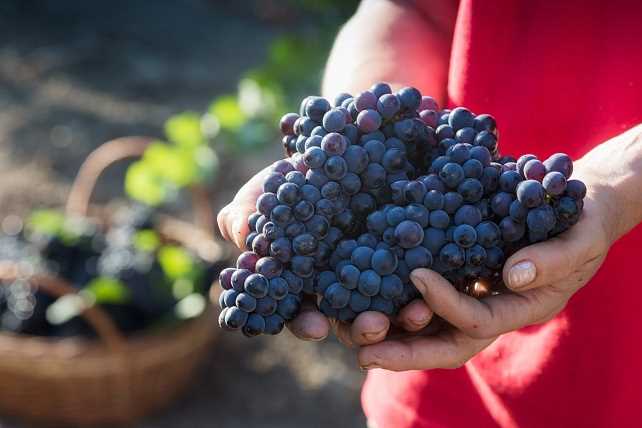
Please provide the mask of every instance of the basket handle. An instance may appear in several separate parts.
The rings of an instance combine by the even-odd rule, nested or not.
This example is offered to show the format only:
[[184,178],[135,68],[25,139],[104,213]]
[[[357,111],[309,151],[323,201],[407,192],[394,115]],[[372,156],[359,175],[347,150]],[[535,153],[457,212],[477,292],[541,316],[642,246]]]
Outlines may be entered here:
[[[91,197],[102,172],[117,161],[129,158],[142,156],[146,148],[155,140],[149,137],[131,136],[111,140],[99,146],[90,153],[81,165],[70,190],[66,206],[66,214],[71,215],[87,216]],[[196,225],[210,236],[214,236],[214,217],[210,207],[207,192],[202,185],[197,184],[190,186],[191,198],[194,214],[194,221]]]
[[[89,305],[82,311],[80,315],[92,328],[96,333],[100,340],[110,349],[115,352],[121,352],[126,346],[126,340],[109,316],[98,305]],[[59,298],[66,295],[77,294],[77,290],[66,281],[60,278],[54,276],[42,274],[33,274],[28,279],[29,282],[37,285],[40,290],[53,297]],[[6,281],[13,281],[19,278],[19,268],[15,262],[5,262],[0,263],[0,279]]]

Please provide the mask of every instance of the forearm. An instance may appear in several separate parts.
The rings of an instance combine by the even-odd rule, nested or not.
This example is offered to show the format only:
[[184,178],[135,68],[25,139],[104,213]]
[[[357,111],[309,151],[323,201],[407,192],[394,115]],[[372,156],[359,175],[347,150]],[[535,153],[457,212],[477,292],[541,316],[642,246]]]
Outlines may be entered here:
[[434,97],[443,105],[446,100],[446,88],[451,45],[457,7],[457,3],[451,0],[438,0],[422,7],[413,5],[413,1],[364,0],[356,13],[340,31],[328,60],[323,81],[323,94],[331,98],[339,92],[357,93],[366,89],[375,82],[384,81],[400,86],[415,86],[423,93]]
[[602,193],[601,198],[604,202],[608,219],[604,220],[613,224],[612,231],[612,238],[614,242],[642,221],[642,124],[620,135],[599,145],[584,156],[579,162],[578,177],[586,183],[589,193]]

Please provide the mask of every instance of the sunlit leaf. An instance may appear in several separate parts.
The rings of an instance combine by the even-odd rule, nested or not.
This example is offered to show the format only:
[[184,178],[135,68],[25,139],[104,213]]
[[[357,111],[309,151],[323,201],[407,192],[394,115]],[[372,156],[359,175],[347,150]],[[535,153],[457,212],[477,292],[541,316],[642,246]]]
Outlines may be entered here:
[[160,239],[158,235],[154,230],[149,229],[145,229],[136,232],[134,236],[133,241],[135,248],[141,251],[146,252],[152,252],[156,250],[160,244]]
[[193,149],[174,146],[158,142],[150,145],[146,150],[143,156],[143,161],[147,166],[153,170],[154,174],[167,180],[179,187],[185,186],[194,182],[198,173],[196,165],[193,158]]
[[207,146],[201,146],[194,152],[194,160],[199,169],[199,178],[202,180],[212,180],[218,174],[219,168],[219,160],[215,151]]
[[228,130],[236,130],[242,126],[247,119],[246,116],[242,110],[236,97],[231,95],[218,97],[210,107],[210,113],[216,116],[222,128]]
[[184,249],[180,247],[172,245],[165,245],[158,250],[158,260],[166,276],[172,279],[177,279],[189,276],[192,272],[194,265],[193,261],[189,253]]
[[172,293],[175,299],[179,300],[192,293],[195,291],[194,283],[191,279],[185,278],[180,278],[175,281],[172,285]]
[[201,119],[198,114],[191,112],[186,112],[171,117],[165,124],[165,132],[169,140],[174,143],[181,146],[191,148],[204,143],[204,138],[201,129]]
[[165,199],[166,191],[164,180],[151,168],[147,164],[142,161],[138,161],[131,165],[127,170],[125,178],[125,191],[130,197],[151,206],[155,206],[161,203]]
[[40,210],[34,210],[28,218],[26,225],[29,230],[34,232],[49,235],[58,235],[63,229],[65,222],[65,217],[63,213],[52,209],[42,209]]
[[82,291],[91,295],[97,304],[121,304],[128,303],[131,298],[131,292],[122,282],[114,278],[101,276],[90,281]]

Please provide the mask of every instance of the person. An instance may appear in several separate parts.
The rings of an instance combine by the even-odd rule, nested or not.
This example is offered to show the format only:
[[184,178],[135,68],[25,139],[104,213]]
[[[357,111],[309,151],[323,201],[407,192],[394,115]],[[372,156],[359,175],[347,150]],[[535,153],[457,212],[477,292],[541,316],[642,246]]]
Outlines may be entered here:
[[[642,3],[622,0],[553,2],[542,0],[515,1],[449,0],[416,1],[365,0],[340,32],[327,62],[322,93],[330,97],[339,92],[358,93],[378,81],[414,86],[449,107],[463,104],[474,111],[492,113],[498,120],[501,153],[519,155],[532,152],[542,158],[561,150],[576,159],[574,175],[589,186],[580,223],[559,237],[524,248],[506,260],[502,276],[513,293],[478,300],[455,291],[441,276],[427,269],[414,270],[412,279],[423,297],[404,308],[394,322],[407,332],[390,336],[391,323],[383,314],[363,312],[351,325],[334,325],[337,336],[348,345],[358,347],[358,363],[369,372],[361,399],[370,424],[377,427],[622,427],[641,426],[642,346],[635,335],[642,325],[639,309],[642,293],[635,275],[642,242],[642,230],[636,226],[642,218],[642,126],[642,85]],[[245,220],[255,205],[261,173],[246,184],[218,218],[223,235],[241,245],[247,230]],[[295,335],[308,340],[322,340],[330,330],[329,322],[309,303],[289,327]],[[421,335],[435,313],[452,326],[434,335]]]

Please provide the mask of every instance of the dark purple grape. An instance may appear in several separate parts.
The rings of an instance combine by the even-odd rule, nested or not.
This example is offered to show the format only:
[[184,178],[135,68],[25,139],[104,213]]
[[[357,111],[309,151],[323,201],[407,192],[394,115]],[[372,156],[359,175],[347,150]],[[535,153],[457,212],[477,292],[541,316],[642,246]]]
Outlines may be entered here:
[[430,226],[439,229],[446,229],[450,222],[450,218],[447,212],[442,210],[435,210],[430,213]]
[[401,107],[401,103],[398,97],[394,94],[385,94],[380,97],[377,103],[377,109],[378,111],[384,119],[390,119],[394,117],[399,111]]
[[567,187],[567,181],[563,174],[557,171],[553,171],[545,175],[542,181],[543,187],[547,194],[554,196],[559,196],[563,194]]
[[301,187],[302,198],[306,201],[310,202],[313,204],[317,202],[321,197],[319,188],[316,187],[310,184],[306,184]]
[[419,108],[417,108],[421,111],[430,110],[434,111],[438,111],[439,109],[437,102],[432,97],[428,96],[422,96]]
[[292,241],[292,247],[296,255],[301,255],[306,256],[314,254],[317,248],[318,244],[317,238],[315,238],[312,234],[307,233],[294,237]]
[[405,87],[400,89],[397,93],[397,95],[401,103],[402,108],[409,111],[416,111],[419,107],[421,103],[422,99],[421,93],[417,89],[413,87]]
[[409,205],[405,207],[405,215],[406,219],[413,221],[419,224],[423,228],[428,227],[429,223],[429,210],[425,206],[418,204],[414,203]]
[[480,180],[484,188],[486,194],[489,194],[493,192],[497,189],[500,175],[500,171],[490,165],[489,167],[485,167]]
[[279,202],[275,193],[264,193],[259,196],[256,203],[256,207],[257,211],[266,216],[269,217],[273,209],[277,206]]
[[568,180],[566,187],[566,194],[570,197],[576,200],[582,200],[586,196],[587,190],[586,185],[582,182],[578,180]]
[[515,221],[520,223],[525,221],[529,211],[529,209],[522,205],[518,200],[514,200],[511,204],[509,210],[509,214],[511,218]]
[[255,298],[261,298],[266,296],[268,292],[269,288],[269,284],[268,279],[264,276],[260,274],[250,274],[245,280],[244,287],[245,292]]
[[291,260],[291,269],[294,274],[302,278],[308,278],[314,274],[314,263],[315,261],[313,257],[304,256],[298,255],[294,255]]
[[329,181],[329,180],[322,168],[318,169],[310,169],[306,174],[306,179],[309,184],[320,189],[323,185]]
[[277,205],[272,211],[270,216],[270,220],[284,227],[293,220],[293,216],[292,211],[290,207],[286,205]]
[[[510,204],[511,204],[514,198],[512,194],[505,192],[499,192],[492,197],[490,205],[491,209],[497,216],[501,217],[505,217],[509,215]],[[524,182],[523,182],[517,187],[519,188]],[[534,182],[538,184],[540,183]]]
[[385,299],[390,300],[394,299],[400,296],[403,292],[403,284],[399,276],[392,274],[381,277],[380,296]]
[[244,252],[238,257],[236,265],[237,269],[246,269],[250,271],[254,271],[256,263],[259,258],[258,254],[248,251]]
[[486,261],[485,263],[488,268],[495,270],[499,269],[502,267],[505,257],[503,252],[501,248],[494,246],[496,247],[486,248]]
[[370,163],[362,174],[361,179],[364,186],[369,189],[374,189],[382,187],[386,184],[386,171],[383,166],[377,163]]
[[231,290],[225,290],[221,295],[219,301],[221,308],[228,307],[226,308],[234,307],[236,304],[236,299],[240,293],[233,289],[229,289]]
[[358,291],[365,296],[373,297],[379,293],[381,284],[381,277],[373,270],[368,270],[361,272],[358,284]]
[[256,300],[256,306],[255,313],[264,317],[270,316],[276,312],[277,306],[277,301],[270,297],[268,296]]
[[286,113],[281,119],[279,125],[282,135],[293,135],[294,131],[293,127],[296,120],[299,119],[299,115],[295,113]]
[[371,259],[374,252],[372,248],[365,246],[360,246],[355,248],[351,255],[350,260],[352,264],[362,271],[369,269],[371,266]]
[[252,245],[251,250],[259,256],[263,257],[268,255],[270,245],[270,241],[264,233],[261,233],[256,235],[252,241]]
[[446,242],[446,235],[444,230],[432,227],[424,229],[424,239],[422,243],[423,246],[430,251],[433,256],[438,255],[441,248]]
[[475,228],[477,235],[477,242],[485,248],[488,248],[499,245],[500,242],[501,232],[498,226],[493,222],[488,221],[484,221],[476,226]]
[[283,329],[285,325],[285,320],[281,316],[277,314],[273,314],[264,318],[265,326],[264,330],[264,334],[275,335],[279,334]]
[[321,142],[321,147],[327,155],[328,157],[335,156],[340,156],[344,153],[348,146],[348,142],[346,138],[342,135],[335,132],[331,132],[324,136]]
[[368,152],[362,146],[353,145],[347,148],[343,156],[347,164],[348,171],[356,174],[360,174],[365,170],[369,163]]
[[233,330],[238,330],[244,327],[248,319],[248,313],[243,311],[236,307],[229,307],[226,311],[224,322],[228,329]]
[[404,259],[410,270],[413,270],[417,268],[430,268],[432,264],[432,254],[428,249],[423,246],[419,246],[405,251]]
[[482,220],[482,216],[480,211],[475,205],[465,204],[460,207],[457,211],[454,216],[454,224],[457,225],[466,224],[474,227],[478,225]]
[[455,139],[461,143],[471,144],[473,143],[477,133],[476,132],[473,128],[469,127],[464,127],[466,128],[459,129],[455,134]]
[[463,107],[457,107],[450,112],[448,123],[454,130],[458,130],[463,128],[470,127],[472,128],[475,124],[474,120],[475,118],[474,114],[469,110]]
[[502,239],[506,242],[513,242],[517,241],[523,237],[525,232],[525,226],[521,223],[516,222],[510,217],[505,217],[500,221],[499,226],[500,230],[502,234]]
[[465,176],[469,178],[480,179],[482,176],[484,169],[483,165],[479,160],[475,159],[470,159],[463,163],[462,167],[464,171]]
[[311,119],[317,122],[321,122],[325,113],[330,110],[331,106],[329,102],[325,98],[319,97],[308,97],[308,100],[305,106],[305,114]]
[[259,335],[263,333],[265,329],[265,322],[264,318],[260,315],[254,313],[249,315],[247,321],[245,325],[242,329],[243,334],[247,337],[254,337]]
[[310,219],[314,215],[315,209],[314,204],[306,200],[302,200],[294,206],[293,210],[293,214],[296,220],[301,221],[306,221]]
[[405,141],[410,141],[414,140],[416,136],[417,130],[414,123],[411,119],[404,119],[394,123],[394,135],[399,139]]
[[555,217],[555,213],[552,207],[548,205],[543,205],[529,211],[527,217],[527,225],[529,230],[541,233],[547,233],[552,230],[555,226],[556,221]]
[[526,154],[519,157],[516,163],[516,169],[522,177],[525,177],[524,170],[525,164],[531,160],[536,160],[537,158],[535,155],[531,154]]
[[247,293],[239,293],[235,301],[235,305],[240,309],[245,312],[249,313],[254,311],[256,307],[257,303],[257,299],[253,297]]
[[444,206],[444,195],[440,192],[436,190],[430,190],[425,195],[423,203],[426,208],[430,210],[441,210]]
[[277,308],[277,312],[284,320],[288,321],[294,318],[298,314],[300,306],[300,299],[296,295],[292,294],[288,294],[285,298],[278,302]]
[[386,94],[390,94],[392,91],[390,85],[384,82],[380,82],[372,85],[369,89],[369,91],[373,93],[376,97],[380,98]]
[[295,222],[288,225],[285,230],[286,237],[291,238],[292,238],[302,233],[304,233],[305,229],[305,227],[303,223],[299,222]]
[[356,126],[352,124],[347,124],[344,128],[343,133],[344,135],[348,140],[351,144],[356,144],[359,132]]
[[313,215],[305,224],[306,230],[312,235],[318,239],[324,239],[328,233],[330,226],[328,220],[324,217],[320,215]]
[[453,232],[453,241],[461,247],[465,248],[469,248],[477,242],[477,234],[475,228],[467,224],[461,224],[456,226]]
[[460,184],[456,190],[462,195],[464,202],[470,203],[474,203],[479,201],[483,196],[484,190],[482,185],[480,181],[476,179],[472,178],[465,178]]
[[424,232],[422,227],[418,223],[408,220],[404,220],[395,227],[395,237],[397,241],[402,248],[412,248],[420,245],[424,237]]
[[282,174],[275,172],[271,172],[266,178],[263,184],[263,193],[270,193],[275,194],[277,191],[280,185],[286,182],[285,178]]
[[495,135],[489,132],[485,131],[480,131],[475,138],[474,145],[484,147],[489,150],[490,154],[494,153],[497,148],[497,139]]
[[351,264],[346,264],[341,270],[339,276],[340,281],[344,288],[352,290],[357,288],[359,277],[361,272],[357,267]]
[[269,254],[279,260],[283,263],[287,263],[292,258],[292,252],[291,243],[288,238],[278,238],[270,244],[270,249]]
[[444,165],[444,166],[439,173],[439,177],[442,179],[446,186],[452,188],[456,188],[461,182],[465,178],[465,174],[463,169],[460,165],[456,163],[451,162]]
[[362,182],[358,175],[350,172],[346,174],[344,178],[341,179],[340,183],[341,187],[346,194],[350,196],[357,194],[360,190],[362,186]]
[[[542,204],[544,200],[544,190],[541,183],[535,180],[526,180],[521,182],[520,182],[516,190],[517,199],[519,200],[521,204],[528,208],[534,208]],[[499,213],[496,214],[500,215]]]
[[382,118],[380,114],[375,110],[371,109],[367,109],[359,112],[356,122],[358,127],[361,132],[368,133],[376,131],[380,127],[382,122]]
[[377,130],[376,131],[368,133],[361,135],[360,140],[360,145],[364,145],[368,142],[374,140],[382,142],[386,141],[386,137],[385,136],[381,131]]
[[220,272],[219,277],[219,282],[221,286],[224,290],[228,290],[232,288],[232,277],[236,270],[235,268],[225,268]]
[[475,130],[479,132],[483,131],[487,131],[494,134],[496,133],[496,121],[494,117],[488,114],[481,114],[474,118],[474,125]]
[[453,214],[462,206],[464,202],[464,198],[460,193],[454,192],[447,192],[444,196],[444,210],[449,214]]
[[273,163],[272,166],[273,171],[278,172],[284,175],[291,171],[295,170],[294,166],[287,160],[286,159],[282,159]]
[[465,255],[464,250],[454,243],[446,243],[441,249],[439,254],[439,258],[441,262],[449,269],[455,269],[460,267],[464,265],[465,261]]
[[328,302],[332,308],[336,309],[340,309],[348,305],[351,293],[347,288],[343,287],[340,283],[337,282],[332,284],[325,290],[324,297]]
[[[372,269],[380,275],[380,276],[389,275],[393,273],[396,270],[398,262],[397,258],[391,251],[383,249],[375,250],[372,255],[371,262]],[[423,229],[422,231],[422,240],[423,238]]]
[[354,102],[355,107],[358,112],[368,109],[376,109],[377,99],[376,95],[370,91],[364,91],[355,97]]
[[341,185],[335,181],[330,181],[324,185],[321,189],[321,196],[326,199],[332,200],[333,201],[339,198],[342,192]]
[[364,144],[363,146],[367,153],[369,158],[369,161],[375,163],[381,163],[383,159],[383,156],[386,150],[386,146],[383,142],[376,140],[371,140]]
[[321,168],[325,162],[327,158],[326,153],[321,148],[317,147],[311,147],[306,150],[304,157],[304,161],[309,168]]
[[359,313],[366,311],[369,307],[371,302],[371,297],[366,296],[355,290],[356,291],[352,291],[349,302],[349,306],[354,312]]
[[563,153],[556,153],[543,162],[547,172],[556,171],[562,173],[568,180],[571,176],[573,171],[573,163],[570,157]]
[[483,246],[477,244],[466,250],[466,264],[470,266],[479,267],[483,266],[485,264],[487,257],[487,252]]
[[373,234],[371,233],[365,233],[361,235],[360,235],[358,239],[357,240],[358,245],[360,246],[364,246],[369,247],[375,249],[375,248],[379,242],[378,238]]
[[523,173],[525,178],[531,180],[542,181],[547,172],[546,168],[542,162],[536,159],[529,160],[524,166]]
[[344,129],[346,122],[346,112],[344,109],[335,107],[331,109],[325,113],[322,120],[323,126],[328,132],[338,132]]
[[275,277],[269,281],[269,287],[268,296],[277,301],[283,299],[287,295],[289,287],[287,281],[282,277]]
[[231,283],[232,287],[235,291],[239,292],[243,291],[246,278],[252,274],[252,271],[247,269],[236,269],[231,278]]
[[328,158],[324,166],[324,171],[327,177],[331,180],[339,181],[345,176],[348,170],[347,164],[345,160],[340,156],[333,156]]

